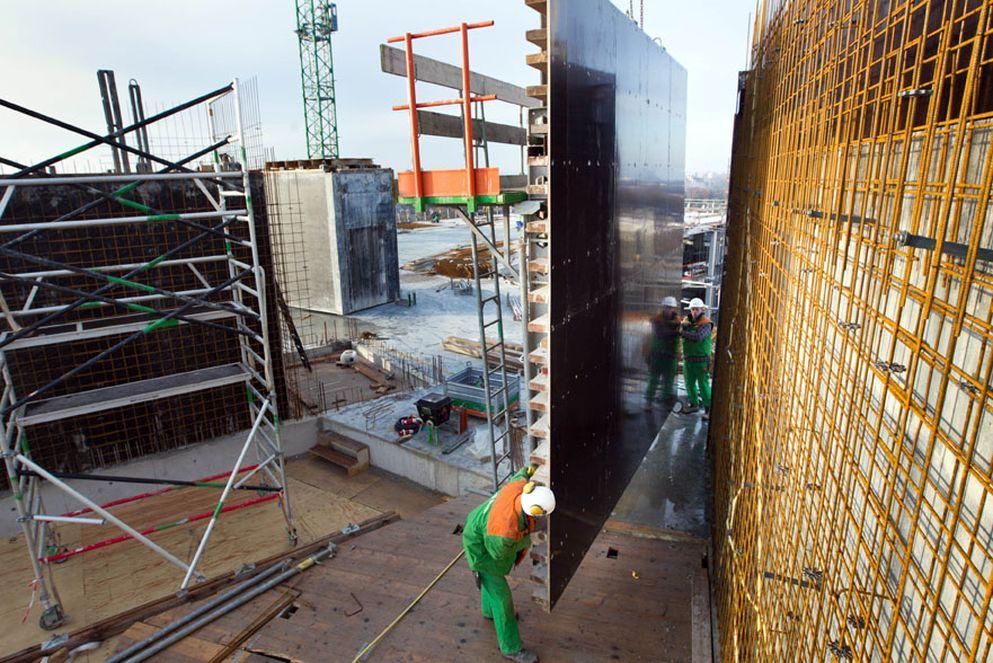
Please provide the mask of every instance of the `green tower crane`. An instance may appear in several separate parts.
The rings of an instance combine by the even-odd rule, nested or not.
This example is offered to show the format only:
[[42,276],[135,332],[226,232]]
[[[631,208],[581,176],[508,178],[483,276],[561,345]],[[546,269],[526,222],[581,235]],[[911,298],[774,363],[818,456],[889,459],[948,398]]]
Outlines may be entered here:
[[337,31],[336,4],[322,0],[295,0],[298,43],[300,57],[305,126],[308,159],[337,158],[339,154],[331,34]]

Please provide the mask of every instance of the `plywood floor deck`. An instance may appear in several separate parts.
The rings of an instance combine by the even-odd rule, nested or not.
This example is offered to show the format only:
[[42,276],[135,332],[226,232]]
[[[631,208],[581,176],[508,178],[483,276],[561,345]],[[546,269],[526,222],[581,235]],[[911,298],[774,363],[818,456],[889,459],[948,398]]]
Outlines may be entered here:
[[[257,661],[351,661],[364,644],[376,637],[461,549],[461,537],[456,528],[480,498],[463,498],[446,503],[357,538],[342,546],[335,558],[261,597],[263,603],[237,610],[159,655],[155,660],[176,663],[216,660]],[[700,638],[700,625],[709,629],[706,571],[700,567],[705,544],[602,531],[553,612],[545,615],[529,598],[530,586],[523,567],[510,575],[524,645],[537,651],[543,661],[688,661],[709,660],[709,632]],[[366,661],[501,661],[492,624],[479,613],[479,595],[464,561],[460,561],[381,642]],[[122,645],[146,636],[181,613],[177,610],[132,627],[122,638]],[[291,609],[280,609],[256,631],[260,614],[281,601]]]
[[[301,545],[347,526],[393,509],[405,518],[441,503],[444,496],[374,468],[350,478],[344,471],[319,459],[304,457],[287,462],[287,479]],[[178,590],[182,572],[137,542],[129,541],[73,557],[52,567],[61,598],[70,620],[59,632],[72,631]],[[202,563],[201,571],[207,578],[235,569],[240,565],[290,549],[284,520],[275,500],[221,515]],[[0,656],[47,639],[53,635],[38,628],[38,603],[24,616],[31,599],[30,564],[21,536],[0,543]],[[220,491],[187,488],[115,508],[116,515],[139,529],[212,509]],[[206,524],[206,520],[156,533],[151,538],[181,559],[190,559]],[[119,534],[114,526],[60,526],[61,544],[70,548]],[[258,497],[254,491],[235,491],[230,504]]]

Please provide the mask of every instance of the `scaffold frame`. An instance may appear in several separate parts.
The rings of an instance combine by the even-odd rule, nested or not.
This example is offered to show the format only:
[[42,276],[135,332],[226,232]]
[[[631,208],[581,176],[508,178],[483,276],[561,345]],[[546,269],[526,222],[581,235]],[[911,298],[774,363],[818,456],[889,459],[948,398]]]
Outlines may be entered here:
[[[46,576],[44,567],[66,557],[127,540],[137,541],[182,571],[179,590],[203,579],[198,570],[221,513],[260,503],[278,500],[291,542],[297,539],[287,492],[268,319],[265,270],[260,263],[239,81],[234,82],[104,136],[0,99],[2,106],[88,138],[88,142],[27,167],[5,158],[3,163],[19,170],[0,179],[0,255],[4,260],[0,279],[11,288],[19,286],[29,292],[16,307],[1,295],[4,329],[0,336],[0,369],[3,387],[0,410],[3,421],[2,454],[22,533],[31,559],[36,590],[43,612],[38,624],[48,630],[63,624],[66,615],[51,573]],[[34,459],[28,442],[30,427],[150,401],[167,401],[222,386],[243,384],[251,425],[230,471],[195,481],[113,476],[114,482],[166,484],[170,487],[99,505],[66,480],[110,480],[106,477],[70,474],[45,467]],[[81,371],[114,359],[114,353],[143,337],[183,326],[199,326],[236,337],[240,361],[87,390],[51,395]],[[80,261],[64,261],[19,250],[27,238],[110,226],[157,227],[173,224],[195,233],[191,239],[159,248],[156,256],[144,262],[99,264],[100,252],[80,252]],[[199,105],[209,118],[213,143],[176,162],[125,144],[124,135]],[[119,504],[142,500],[183,485],[222,490],[214,510],[140,531],[117,517],[111,509]],[[24,395],[16,393],[10,353],[75,342],[92,338],[112,344],[58,377]],[[19,189],[67,186],[93,197],[90,202],[58,218],[26,223],[4,222],[4,214]],[[56,176],[47,171],[67,158],[104,144],[157,164],[158,172]],[[143,185],[190,183],[213,211],[164,213],[127,196]],[[49,555],[45,547],[52,523],[111,524],[123,534],[77,550]],[[190,560],[182,560],[149,537],[164,528],[202,520],[208,521]],[[186,267],[202,285],[192,290],[177,291],[141,282],[155,270]],[[83,505],[81,509],[60,515],[46,512],[41,490],[44,481]],[[85,213],[108,201],[140,214],[100,217]],[[234,505],[225,503],[234,490],[259,490],[262,496]],[[68,298],[69,304],[38,306],[38,292],[52,292]],[[223,239],[224,252],[196,253],[205,238]],[[69,277],[94,280],[102,285],[93,290],[58,282]],[[203,274],[209,265],[226,265],[227,278],[211,280]],[[215,118],[222,110],[233,116],[234,127],[215,127]],[[209,173],[186,167],[202,157],[213,160]],[[95,308],[102,315],[72,318],[71,313]],[[249,485],[251,478],[261,479],[262,485]],[[245,464],[251,453],[256,462]]]

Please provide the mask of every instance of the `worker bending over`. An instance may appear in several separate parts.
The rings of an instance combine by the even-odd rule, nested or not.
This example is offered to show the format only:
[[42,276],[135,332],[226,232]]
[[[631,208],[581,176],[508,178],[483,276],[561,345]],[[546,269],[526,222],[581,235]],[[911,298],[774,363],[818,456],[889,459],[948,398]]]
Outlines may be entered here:
[[672,405],[676,399],[675,380],[678,362],[680,335],[680,319],[676,297],[668,296],[663,299],[661,312],[651,319],[651,333],[646,346],[646,360],[649,365],[649,379],[645,396],[645,408],[650,408],[660,381],[662,388],[661,398],[665,404]]
[[681,335],[683,344],[684,366],[684,379],[689,403],[689,407],[683,411],[688,413],[697,412],[702,404],[704,410],[704,419],[709,418],[709,411],[711,404],[710,368],[711,364],[713,324],[706,314],[707,309],[703,301],[695,297],[689,303],[690,315],[682,321]]
[[506,485],[468,515],[463,531],[463,544],[469,567],[475,574],[477,586],[481,592],[482,617],[494,621],[499,646],[504,658],[521,663],[537,663],[538,655],[522,648],[512,596],[505,576],[526,558],[530,543],[530,533],[534,530],[535,518],[551,513],[555,507],[555,499],[551,489],[528,480],[535,472],[534,466],[527,466],[515,474]]

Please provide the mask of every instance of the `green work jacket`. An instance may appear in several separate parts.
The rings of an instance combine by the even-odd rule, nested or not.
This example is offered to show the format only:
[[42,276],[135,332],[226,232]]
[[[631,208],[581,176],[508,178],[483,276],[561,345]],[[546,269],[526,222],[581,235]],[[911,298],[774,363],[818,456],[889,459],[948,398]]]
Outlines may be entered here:
[[527,476],[523,467],[505,486],[469,514],[463,529],[463,544],[470,569],[477,572],[501,575],[508,575],[519,556],[530,547],[530,534],[534,527],[534,518],[523,513],[520,503],[520,497],[527,482]]

